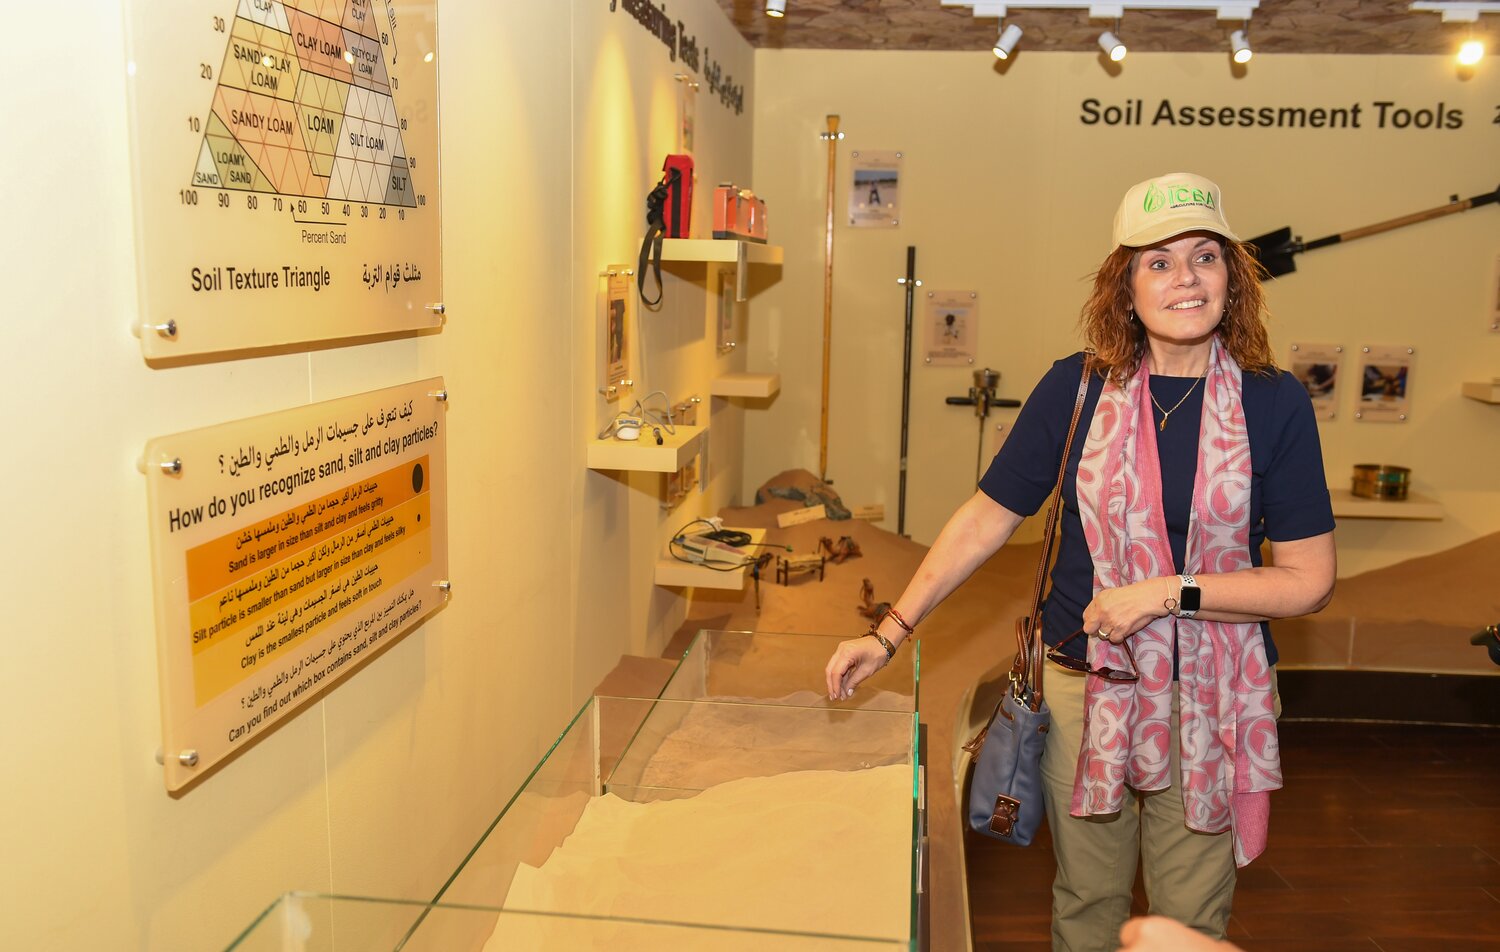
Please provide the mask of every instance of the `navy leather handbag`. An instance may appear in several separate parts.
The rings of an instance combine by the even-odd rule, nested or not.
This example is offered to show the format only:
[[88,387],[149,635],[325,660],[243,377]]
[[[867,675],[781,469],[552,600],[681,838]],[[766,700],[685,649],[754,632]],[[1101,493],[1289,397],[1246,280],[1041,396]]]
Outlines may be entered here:
[[1040,763],[1051,718],[1043,694],[1043,648],[1041,636],[1041,606],[1052,555],[1068,452],[1072,444],[1087,390],[1088,364],[1086,360],[1048,513],[1042,553],[1038,565],[1029,615],[1016,620],[1018,651],[1009,674],[1009,683],[987,726],[964,747],[975,756],[967,813],[969,826],[975,831],[1022,847],[1031,844],[1044,814]]

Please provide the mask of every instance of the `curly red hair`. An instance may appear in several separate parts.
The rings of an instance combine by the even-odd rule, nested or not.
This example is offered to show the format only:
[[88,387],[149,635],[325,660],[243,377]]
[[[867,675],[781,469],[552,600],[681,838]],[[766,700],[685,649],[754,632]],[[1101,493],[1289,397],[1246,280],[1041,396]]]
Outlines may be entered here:
[[[1079,322],[1092,353],[1087,365],[1122,387],[1138,369],[1146,349],[1146,330],[1139,321],[1131,319],[1130,281],[1133,265],[1141,249],[1121,246],[1112,251],[1095,274],[1093,289],[1081,312]],[[1228,274],[1229,301],[1226,313],[1214,332],[1245,373],[1273,374],[1277,369],[1269,344],[1265,320],[1266,310],[1262,279],[1268,274],[1250,245],[1225,238],[1223,252]]]

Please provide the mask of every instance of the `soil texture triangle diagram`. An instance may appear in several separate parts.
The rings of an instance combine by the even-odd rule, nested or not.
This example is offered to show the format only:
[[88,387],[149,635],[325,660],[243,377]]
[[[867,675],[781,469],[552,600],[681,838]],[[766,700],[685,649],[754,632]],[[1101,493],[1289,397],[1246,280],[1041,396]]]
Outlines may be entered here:
[[192,179],[195,186],[250,191],[363,203],[415,207],[417,202],[410,175],[374,0],[239,0]]

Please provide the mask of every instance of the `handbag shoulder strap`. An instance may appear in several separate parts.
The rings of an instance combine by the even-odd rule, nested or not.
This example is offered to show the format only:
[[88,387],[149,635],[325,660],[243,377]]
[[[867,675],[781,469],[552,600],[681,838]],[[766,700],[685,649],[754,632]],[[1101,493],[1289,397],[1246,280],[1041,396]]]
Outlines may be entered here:
[[[665,205],[671,186],[678,182],[681,172],[677,169],[670,169],[664,173],[663,178],[648,195],[646,221],[648,225],[640,252],[637,270],[638,291],[643,302],[652,308],[661,302],[663,291],[661,280],[661,259],[663,247],[662,243],[665,230]],[[654,299],[648,296],[646,288],[649,265],[656,282],[656,295]]]
[[1087,393],[1089,370],[1089,354],[1085,354],[1080,380],[1069,426],[1063,443],[1058,475],[1052,492],[1044,534],[1043,547],[1036,571],[1029,614],[1023,623],[1025,631],[1018,631],[1019,654],[1024,657],[1020,674],[1033,710],[1039,710],[1043,697],[1041,618],[1041,608],[1052,557],[1061,506],[1061,495],[1066,472],[1066,466]]

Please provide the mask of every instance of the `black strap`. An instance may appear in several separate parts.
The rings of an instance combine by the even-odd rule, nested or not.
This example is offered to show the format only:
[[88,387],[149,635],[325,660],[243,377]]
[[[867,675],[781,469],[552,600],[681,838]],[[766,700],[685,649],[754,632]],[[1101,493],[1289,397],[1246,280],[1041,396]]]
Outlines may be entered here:
[[[679,181],[681,172],[675,169],[665,175],[648,196],[646,222],[648,226],[641,249],[637,269],[638,287],[642,301],[653,307],[660,303],[662,297],[661,266],[662,244],[665,228],[665,204],[672,186]],[[647,297],[646,282],[648,261],[654,273],[657,290],[655,299]]]

